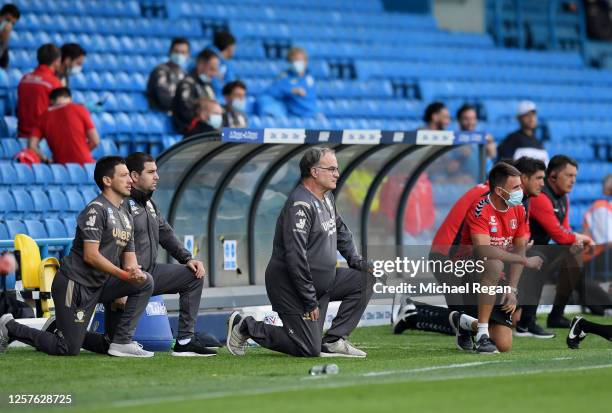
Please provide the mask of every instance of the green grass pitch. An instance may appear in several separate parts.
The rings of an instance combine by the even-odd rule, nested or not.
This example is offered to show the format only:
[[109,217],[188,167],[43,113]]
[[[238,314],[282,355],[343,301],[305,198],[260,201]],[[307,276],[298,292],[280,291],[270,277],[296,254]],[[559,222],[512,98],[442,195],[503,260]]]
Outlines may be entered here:
[[[579,350],[567,350],[564,330],[558,330],[556,339],[515,338],[513,351],[509,354],[491,355],[464,354],[455,349],[452,337],[437,334],[409,331],[399,336],[391,335],[389,327],[358,328],[351,337],[351,341],[368,352],[368,359],[296,359],[262,349],[250,349],[244,358],[231,357],[224,348],[216,358],[175,358],[159,352],[153,359],[118,359],[84,352],[79,357],[63,358],[46,356],[29,348],[12,349],[0,357],[0,411],[59,411],[59,408],[8,405],[8,394],[71,394],[74,402],[68,411],[93,413],[111,411],[159,413],[208,412],[264,412],[271,413],[327,411],[350,412],[542,412],[612,412],[612,343],[595,336],[588,336]],[[340,367],[339,375],[309,377],[308,370],[312,365],[333,362]],[[602,322],[612,322],[608,319],[593,318]]]

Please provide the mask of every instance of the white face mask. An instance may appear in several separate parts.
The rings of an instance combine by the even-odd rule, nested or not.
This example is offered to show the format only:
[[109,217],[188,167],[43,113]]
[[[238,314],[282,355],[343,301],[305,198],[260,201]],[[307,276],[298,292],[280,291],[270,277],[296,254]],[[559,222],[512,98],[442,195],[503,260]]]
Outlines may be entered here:
[[232,102],[232,108],[240,112],[244,112],[246,107],[246,100],[244,99],[234,99]]
[[222,115],[220,114],[210,114],[209,118],[208,123],[211,126],[215,129],[219,129],[222,125]]
[[181,53],[172,53],[170,56],[170,60],[184,70],[187,68],[189,60],[189,56],[185,55]]
[[304,60],[296,60],[292,62],[291,61],[291,66],[294,72],[301,75],[305,72],[306,68],[306,61]]
[[68,75],[76,75],[82,73],[82,71],[83,67],[79,65],[75,66],[74,66],[68,69]]
[[208,83],[210,82],[210,78],[205,74],[203,74],[203,73],[199,75],[199,79],[204,83]]

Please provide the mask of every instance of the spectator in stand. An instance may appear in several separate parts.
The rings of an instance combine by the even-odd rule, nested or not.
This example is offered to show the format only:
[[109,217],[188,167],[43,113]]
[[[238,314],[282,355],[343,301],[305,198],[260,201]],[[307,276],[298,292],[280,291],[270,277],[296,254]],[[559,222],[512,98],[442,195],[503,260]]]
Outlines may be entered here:
[[187,128],[184,137],[186,138],[203,133],[214,132],[218,133],[220,128],[222,127],[223,117],[223,110],[219,103],[212,99],[206,98],[200,98],[196,105],[196,115]]
[[267,89],[264,94],[282,103],[287,113],[287,114],[300,117],[310,117],[314,116],[318,113],[315,81],[311,74],[307,71],[308,63],[308,56],[304,49],[297,47],[292,47],[288,52],[287,58],[290,65],[290,68],[282,73]]
[[9,62],[9,43],[11,34],[14,27],[21,15],[18,7],[12,4],[5,4],[0,10],[0,68],[7,69]]
[[81,73],[87,53],[78,43],[66,43],[61,48],[61,65],[59,73],[59,77],[62,83],[65,87],[69,87],[69,76]]
[[227,83],[223,88],[223,94],[225,102],[225,112],[223,116],[223,127],[239,128],[243,128],[247,127],[247,117],[245,113],[246,105],[246,99],[247,87],[242,81],[238,80]]
[[217,76],[213,78],[213,86],[217,96],[221,96],[223,87],[229,82],[234,81],[236,77],[231,67],[231,63],[229,62],[234,56],[236,48],[236,39],[230,32],[217,32],[214,36],[213,43],[214,44],[208,47],[216,54],[219,59],[219,72]]
[[[477,111],[475,107],[469,104],[464,104],[458,109],[456,117],[461,131],[467,131],[472,132],[477,130],[478,122]],[[486,135],[487,143],[485,148],[487,159],[491,161],[495,160],[497,157],[497,146],[492,135],[488,134]]]
[[155,67],[153,71],[150,73],[147,85],[147,97],[151,108],[163,112],[171,113],[173,100],[178,85],[187,73],[190,55],[190,45],[187,39],[179,37],[173,39],[169,51],[169,60]]
[[498,148],[498,160],[509,159],[515,160],[524,156],[542,160],[547,164],[549,160],[549,156],[543,145],[535,136],[535,132],[538,125],[537,110],[536,105],[530,101],[523,101],[519,103],[517,111],[517,118],[521,128],[507,136]]
[[428,105],[425,111],[423,118],[425,125],[422,129],[442,131],[446,129],[449,125],[451,121],[449,112],[446,106],[442,102],[436,101]]
[[[35,151],[40,157],[45,162],[86,164],[95,162],[90,152],[99,144],[99,136],[88,111],[84,106],[72,102],[71,93],[68,88],[62,87],[52,91],[50,95],[51,105],[46,112],[42,114],[37,128],[33,130],[29,143],[29,148]],[[42,138],[47,140],[54,159],[46,159],[39,149],[39,143]]]
[[61,63],[61,53],[59,48],[52,44],[43,44],[37,51],[37,58],[39,66],[32,72],[23,76],[18,86],[17,116],[18,120],[18,136],[30,137],[37,126],[39,118],[49,107],[49,95],[52,90],[62,87],[61,83],[56,74],[59,71]]
[[197,57],[195,70],[188,75],[178,84],[174,98],[172,107],[174,124],[177,131],[184,133],[196,115],[195,108],[197,101],[202,98],[206,98],[216,100],[216,96],[212,84],[212,79],[219,74],[219,59],[215,53],[209,49],[204,49]]

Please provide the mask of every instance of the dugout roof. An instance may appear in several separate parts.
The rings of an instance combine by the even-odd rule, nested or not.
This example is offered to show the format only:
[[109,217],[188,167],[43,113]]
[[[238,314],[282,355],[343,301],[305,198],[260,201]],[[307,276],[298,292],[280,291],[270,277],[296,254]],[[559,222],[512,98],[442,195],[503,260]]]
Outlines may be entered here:
[[[289,193],[299,181],[299,161],[305,149],[314,143],[335,148],[341,173],[335,193],[338,210],[353,233],[358,248],[367,253],[368,245],[385,245],[392,246],[428,243],[451,205],[465,190],[481,180],[484,175],[484,151],[485,133],[460,133],[422,130],[409,132],[371,130],[326,131],[295,129],[224,129],[221,134],[196,136],[179,142],[160,155],[157,161],[161,179],[154,198],[181,239],[193,237],[197,257],[205,263],[210,287],[263,285],[265,268],[271,253],[276,219]],[[236,268],[228,269],[224,254],[224,240],[236,240]]]

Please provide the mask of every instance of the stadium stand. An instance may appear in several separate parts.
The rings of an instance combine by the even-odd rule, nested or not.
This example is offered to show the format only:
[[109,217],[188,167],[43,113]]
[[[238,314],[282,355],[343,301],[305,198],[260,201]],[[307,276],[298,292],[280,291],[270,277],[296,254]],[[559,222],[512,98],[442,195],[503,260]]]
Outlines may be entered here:
[[[286,65],[282,57],[291,45],[304,47],[310,55],[310,71],[317,80],[320,115],[316,118],[275,118],[249,113],[250,127],[411,130],[419,126],[424,107],[433,100],[444,100],[452,113],[465,101],[479,107],[482,128],[500,140],[515,128],[514,112],[518,101],[526,98],[538,104],[542,136],[550,154],[569,153],[581,161],[577,186],[572,194],[571,224],[578,229],[587,206],[599,195],[601,176],[612,172],[611,147],[612,71],[591,68],[579,53],[585,40],[581,13],[565,13],[542,4],[554,4],[560,7],[561,2],[531,2],[499,1],[487,0],[487,34],[469,34],[440,30],[432,14],[404,14],[385,11],[381,1],[344,2],[339,0],[214,0],[204,3],[193,0],[161,1],[22,0],[18,3],[23,15],[11,37],[10,68],[0,72],[0,109],[5,108],[0,123],[0,220],[11,238],[17,229],[33,235],[63,236],[74,232],[74,216],[97,191],[92,185],[92,167],[76,165],[18,165],[11,160],[27,143],[17,138],[15,113],[16,87],[22,76],[36,66],[36,49],[44,43],[78,42],[88,51],[84,72],[70,78],[74,100],[96,108],[92,116],[103,140],[93,153],[95,157],[143,149],[155,155],[182,138],[175,133],[167,115],[150,111],[144,94],[148,73],[155,65],[166,60],[167,47],[173,37],[182,35],[191,41],[194,56],[211,41],[214,30],[230,30],[238,40],[237,54],[232,62],[234,72],[249,86],[249,110],[254,100]],[[441,201],[456,199],[456,190],[447,191],[444,186],[433,186]],[[555,15],[552,31],[550,16]]]

